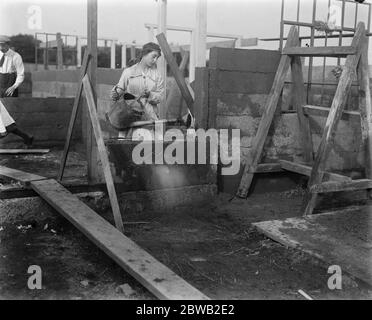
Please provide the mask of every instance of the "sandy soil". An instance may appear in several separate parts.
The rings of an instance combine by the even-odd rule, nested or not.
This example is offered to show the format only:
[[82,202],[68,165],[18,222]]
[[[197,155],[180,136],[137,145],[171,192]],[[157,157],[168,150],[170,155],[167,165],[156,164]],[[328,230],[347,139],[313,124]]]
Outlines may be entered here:
[[[228,195],[220,195],[213,200],[212,204],[197,208],[180,207],[168,212],[155,212],[127,213],[127,221],[139,221],[148,223],[126,225],[126,234],[158,259],[196,287],[213,299],[303,299],[296,290],[302,289],[316,299],[371,299],[371,289],[364,284],[345,275],[342,290],[330,291],[327,286],[327,265],[297,250],[289,249],[261,235],[251,226],[251,222],[292,216],[301,203],[300,191],[289,192],[253,195],[246,201],[240,200],[230,203]],[[62,217],[41,222],[31,221],[24,221],[20,224],[2,225],[0,233],[0,298],[16,299],[155,299],[152,295],[128,275]],[[29,290],[27,286],[28,276],[27,272],[28,266],[34,264],[39,265],[43,272],[43,290]],[[117,286],[127,283],[136,291],[133,295],[127,295],[117,290]]]
[[[328,277],[326,264],[300,251],[286,248],[257,232],[250,224],[253,222],[299,216],[303,192],[300,186],[293,190],[260,194],[253,194],[246,200],[237,199],[230,201],[231,195],[220,194],[203,206],[187,207],[178,207],[165,212],[125,212],[127,222],[146,222],[137,224],[127,224],[124,233],[187,281],[213,299],[304,299],[297,291],[301,289],[316,299],[372,299],[372,289],[363,283],[346,275],[343,276],[343,289],[331,291],[327,286]],[[66,220],[56,213],[55,218],[24,221],[14,224],[5,224],[0,226],[0,299],[154,299],[155,297],[139,284],[89,241]],[[43,274],[43,288],[39,290],[30,290],[27,286],[28,277],[27,268],[33,264],[41,266]],[[2,158],[2,164],[14,167],[27,167],[29,162],[22,158],[17,159]],[[54,166],[58,168],[59,153],[51,153],[40,160],[55,163],[47,168],[39,168],[40,172],[53,172],[46,170]],[[127,294],[118,290],[118,286],[127,283],[134,289],[134,294]],[[75,153],[75,169],[85,173],[80,155]],[[101,214],[109,218],[112,214],[103,208]]]

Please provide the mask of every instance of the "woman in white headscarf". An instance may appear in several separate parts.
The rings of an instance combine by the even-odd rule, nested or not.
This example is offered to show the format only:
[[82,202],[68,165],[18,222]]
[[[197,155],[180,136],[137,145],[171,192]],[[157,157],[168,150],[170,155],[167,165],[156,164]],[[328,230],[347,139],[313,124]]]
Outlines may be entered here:
[[155,43],[151,42],[144,45],[141,52],[141,55],[134,65],[124,70],[117,85],[111,90],[111,98],[115,101],[119,100],[125,93],[129,93],[140,99],[128,100],[127,103],[136,109],[143,108],[144,114],[141,120],[158,120],[159,118],[157,105],[163,100],[165,95],[164,88],[164,80],[157,68],[156,62],[161,55],[161,48]]

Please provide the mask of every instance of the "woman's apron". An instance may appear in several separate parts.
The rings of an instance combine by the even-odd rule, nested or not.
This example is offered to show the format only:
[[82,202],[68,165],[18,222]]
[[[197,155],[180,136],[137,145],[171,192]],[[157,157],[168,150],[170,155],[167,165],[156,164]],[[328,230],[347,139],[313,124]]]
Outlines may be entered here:
[[[17,76],[17,74],[15,73],[0,73],[0,96],[1,98],[8,97],[10,97],[5,95],[6,90],[14,84],[16,80]],[[18,97],[18,88],[17,88],[11,97]]]

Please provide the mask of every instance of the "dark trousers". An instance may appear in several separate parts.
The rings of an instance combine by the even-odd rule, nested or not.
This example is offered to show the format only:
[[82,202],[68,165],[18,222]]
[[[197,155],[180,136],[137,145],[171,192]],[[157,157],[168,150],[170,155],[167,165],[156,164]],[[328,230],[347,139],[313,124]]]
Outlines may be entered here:
[[5,91],[15,83],[17,75],[16,73],[0,73],[0,98],[11,97],[18,97],[18,88],[15,90],[12,96],[6,96]]

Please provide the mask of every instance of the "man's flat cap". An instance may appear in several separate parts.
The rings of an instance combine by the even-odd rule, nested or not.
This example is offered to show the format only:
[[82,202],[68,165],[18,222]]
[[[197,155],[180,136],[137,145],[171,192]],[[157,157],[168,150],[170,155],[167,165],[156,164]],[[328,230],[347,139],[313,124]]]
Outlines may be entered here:
[[9,37],[4,35],[0,35],[0,43],[5,43],[10,42],[10,38]]

